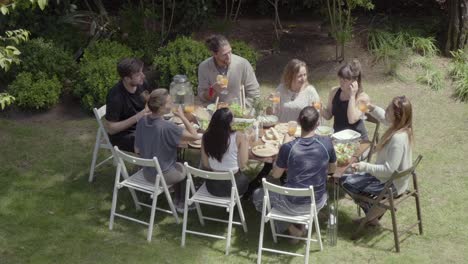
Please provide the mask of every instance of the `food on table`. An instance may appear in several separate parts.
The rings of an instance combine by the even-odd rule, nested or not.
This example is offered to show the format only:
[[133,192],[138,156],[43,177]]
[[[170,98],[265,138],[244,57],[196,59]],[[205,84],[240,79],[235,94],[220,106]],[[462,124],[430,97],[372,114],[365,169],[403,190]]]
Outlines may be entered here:
[[236,131],[240,131],[242,132],[247,128],[251,126],[252,126],[253,123],[245,122],[233,122],[232,126],[231,124],[232,129]]
[[193,113],[198,119],[206,120],[210,120],[211,116],[207,110],[207,109],[201,107],[197,107]]
[[278,132],[275,128],[271,128],[267,130],[266,130],[264,135],[262,138],[263,141],[267,143],[271,143],[278,144],[282,143],[284,139],[284,134],[279,134]]
[[235,118],[236,117],[240,117],[240,118],[244,117],[244,115],[241,105],[237,103],[232,103],[229,107]]
[[332,135],[334,131],[331,127],[325,126],[320,126],[316,128],[315,133],[322,136],[330,136]]
[[252,153],[257,156],[262,157],[270,157],[275,155],[278,154],[279,150],[278,145],[270,144],[267,144],[263,145],[259,145],[252,148]]
[[355,143],[336,143],[334,146],[337,158],[338,167],[339,166],[343,166],[347,165],[355,152],[359,144],[358,142],[353,142]]
[[263,124],[264,127],[269,127],[275,125],[278,121],[278,117],[274,115],[262,115],[257,117],[257,121]]
[[274,128],[280,133],[283,134],[288,132],[289,128],[288,123],[281,123],[276,125],[275,126]]
[[219,102],[217,106],[217,109],[225,108],[229,107],[228,103],[224,102]]

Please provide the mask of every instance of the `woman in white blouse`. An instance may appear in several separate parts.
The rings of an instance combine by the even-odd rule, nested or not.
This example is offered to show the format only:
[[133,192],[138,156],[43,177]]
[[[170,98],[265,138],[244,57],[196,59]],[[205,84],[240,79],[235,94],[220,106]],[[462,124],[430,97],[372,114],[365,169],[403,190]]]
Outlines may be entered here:
[[[377,147],[377,158],[374,164],[363,162],[355,163],[351,165],[357,173],[343,176],[340,180],[340,184],[347,193],[353,196],[353,194],[370,195],[377,195],[382,191],[385,184],[396,170],[400,171],[408,169],[412,166],[412,144],[413,140],[412,115],[412,105],[408,98],[404,96],[398,96],[393,98],[385,110],[377,106],[369,105],[370,114],[384,124],[389,126],[388,130],[384,133]],[[410,178],[409,176],[395,180],[392,187],[394,197],[400,195],[407,189]],[[378,220],[386,210],[382,210],[379,214],[371,218],[377,217],[368,224],[374,225],[378,225]],[[369,204],[360,202],[360,205],[367,214],[369,209]]]
[[312,102],[319,102],[320,100],[319,96],[315,88],[308,82],[307,67],[306,63],[298,59],[291,59],[284,69],[281,81],[275,92],[279,92],[280,96],[279,110],[277,114],[280,122],[296,121],[301,110],[306,106],[310,106]]
[[[298,59],[291,59],[285,67],[282,75],[281,82],[275,91],[280,94],[280,100],[276,114],[278,116],[279,122],[283,123],[291,121],[297,121],[301,110],[315,102],[319,102],[320,100],[319,96],[315,88],[308,82],[307,69],[306,63]],[[261,186],[262,179],[268,175],[272,169],[272,163],[264,163],[264,166],[255,179],[250,182],[248,189],[243,199],[248,199],[254,190]],[[272,100],[274,96],[270,96],[270,100]]]

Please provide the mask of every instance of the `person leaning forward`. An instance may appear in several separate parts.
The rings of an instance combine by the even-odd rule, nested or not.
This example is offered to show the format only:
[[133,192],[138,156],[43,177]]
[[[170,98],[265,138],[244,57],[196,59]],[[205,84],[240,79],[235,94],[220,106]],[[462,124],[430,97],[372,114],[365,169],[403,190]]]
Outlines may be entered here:
[[[253,69],[251,65],[246,59],[232,53],[231,47],[227,39],[221,35],[215,35],[210,37],[206,40],[206,44],[213,56],[200,63],[198,70],[198,95],[202,102],[207,104],[214,102],[219,95],[219,101],[224,102],[231,102],[234,98],[239,98],[241,85],[244,85],[247,105],[251,105],[254,99],[260,96],[259,84],[257,80]],[[227,76],[227,83],[218,80],[218,75]],[[223,89],[227,89],[227,93],[223,94]]]
[[112,145],[116,145],[122,150],[132,152],[134,151],[134,143],[136,124],[139,119],[150,113],[149,109],[145,108],[146,100],[148,93],[144,87],[145,76],[142,71],[143,69],[143,62],[135,58],[124,58],[118,63],[117,68],[118,73],[121,79],[108,93],[106,101],[106,112],[104,124]]

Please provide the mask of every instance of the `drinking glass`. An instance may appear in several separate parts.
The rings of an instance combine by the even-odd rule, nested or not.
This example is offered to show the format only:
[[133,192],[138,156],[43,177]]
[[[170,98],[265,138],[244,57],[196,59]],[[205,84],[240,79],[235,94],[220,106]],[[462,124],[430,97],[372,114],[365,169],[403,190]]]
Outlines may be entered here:
[[295,135],[297,128],[297,122],[295,121],[289,121],[288,124],[288,135],[293,137]]
[[323,122],[322,117],[320,113],[322,106],[322,105],[321,101],[312,101],[311,106],[313,106],[319,113],[319,125],[324,123]]
[[365,114],[367,111],[368,113],[368,107],[366,103],[365,102],[361,102],[358,104],[358,108],[361,112],[362,113],[360,119],[362,120],[366,120],[367,118]]
[[228,90],[227,89],[229,81],[226,75],[217,75],[217,81],[218,83],[222,89],[221,94],[228,94]]

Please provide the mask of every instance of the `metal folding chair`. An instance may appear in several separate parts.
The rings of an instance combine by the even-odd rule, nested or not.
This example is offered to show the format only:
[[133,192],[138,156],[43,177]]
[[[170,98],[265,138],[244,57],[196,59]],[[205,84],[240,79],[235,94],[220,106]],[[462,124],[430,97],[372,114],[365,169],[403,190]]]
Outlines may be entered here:
[[[173,215],[177,223],[179,223],[179,219],[163,175],[157,158],[147,159],[138,158],[127,154],[119,150],[116,145],[114,149],[115,156],[118,162],[115,180],[111,212],[110,218],[109,229],[112,230],[115,216],[136,222],[148,226],[147,242],[151,242],[153,228],[155,215],[156,210],[168,213]],[[153,200],[151,205],[140,202],[138,204],[145,207],[151,208],[151,213],[149,222],[142,221],[116,212],[118,192],[122,187],[126,187],[130,190],[138,191],[149,194]],[[142,169],[138,170],[135,174],[129,176],[124,162],[139,166],[156,168],[157,173],[155,183],[150,183],[144,178]],[[158,196],[163,193],[164,193],[169,204],[170,210],[168,210],[157,207],[157,202]]]
[[[106,111],[106,104],[98,109],[94,107],[93,111],[98,124],[98,129],[97,131],[92,160],[89,177],[88,181],[93,182],[95,169],[102,165],[108,161],[112,160],[114,156],[113,147],[110,141],[107,133],[102,123],[102,119],[105,115]],[[110,151],[111,155],[96,165],[99,149],[105,149]],[[115,165],[117,163],[114,161]]]
[[[264,178],[262,181],[265,194],[264,196],[263,203],[259,242],[257,264],[261,263],[262,252],[264,251],[281,254],[304,257],[305,259],[304,263],[308,263],[309,259],[310,243],[311,241],[318,242],[322,252],[323,248],[321,237],[314,194],[313,186],[306,188],[288,188],[269,183]],[[269,197],[269,192],[272,192],[288,196],[304,197],[307,196],[311,198],[310,209],[310,213],[302,215],[288,215],[272,207]],[[277,243],[277,237],[281,237],[297,239],[306,241],[306,250],[305,255],[286,251],[282,251],[263,247],[264,227],[267,222],[269,221],[274,242]],[[308,226],[307,238],[298,237],[276,233],[274,221],[285,221],[285,222],[301,224]],[[314,221],[317,235],[317,239],[312,239],[311,237]]]
[[[189,166],[187,162],[184,163],[188,173],[185,199],[183,225],[181,246],[185,247],[186,233],[227,240],[225,254],[229,255],[232,227],[233,224],[242,225],[244,232],[247,232],[247,227],[243,210],[241,204],[233,172],[211,172],[202,170]],[[220,222],[228,224],[228,229],[227,236],[222,236],[190,230],[187,229],[188,207],[191,203],[195,203],[196,209],[200,223],[203,227],[205,224],[205,220]],[[197,191],[195,188],[192,176],[213,180],[230,180],[232,184],[231,192],[229,197],[220,197],[211,195],[207,190],[205,182]],[[226,208],[226,209],[229,214],[229,219],[227,220],[203,216],[201,209],[199,204],[203,204]],[[237,204],[241,222],[233,221],[234,208]]]

